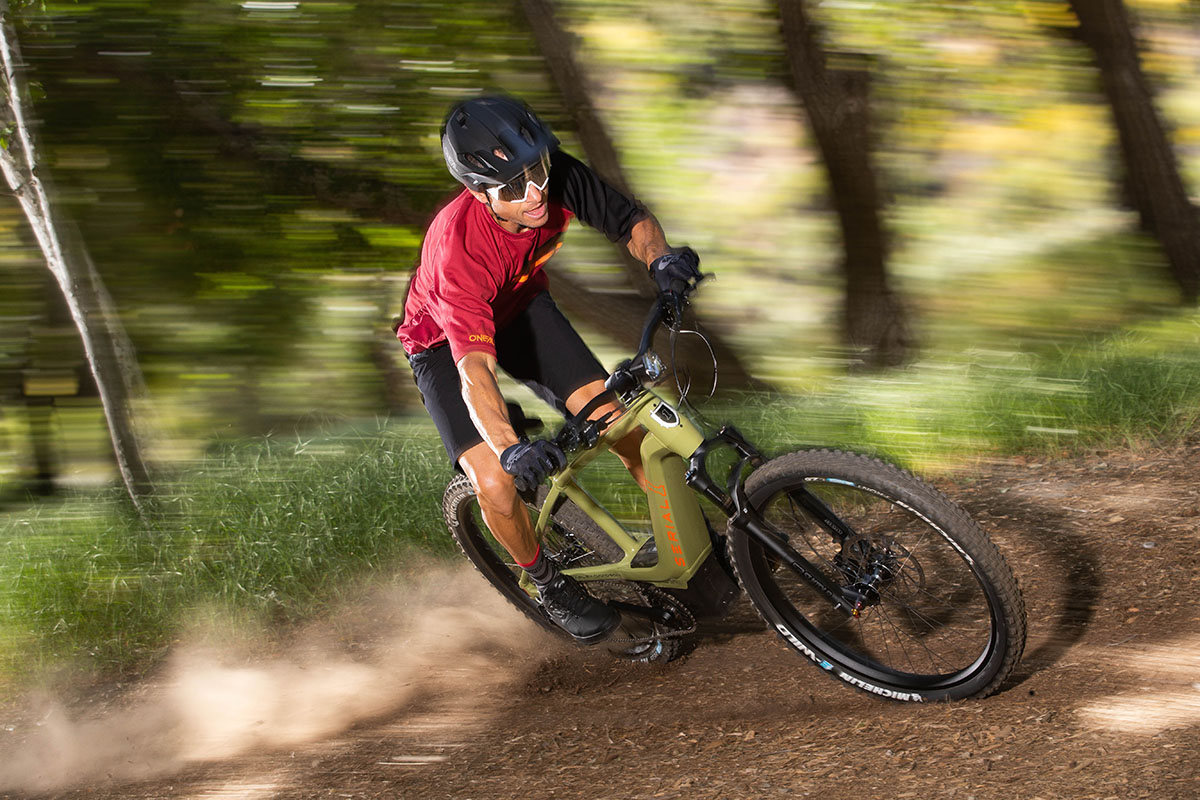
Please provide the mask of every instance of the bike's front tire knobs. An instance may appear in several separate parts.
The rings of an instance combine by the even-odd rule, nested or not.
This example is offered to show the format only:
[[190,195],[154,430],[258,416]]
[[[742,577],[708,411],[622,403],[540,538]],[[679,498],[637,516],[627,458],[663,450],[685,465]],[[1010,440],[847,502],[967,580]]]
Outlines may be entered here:
[[750,475],[745,486],[750,503],[772,528],[786,536],[790,547],[824,574],[858,610],[852,615],[838,610],[794,570],[746,533],[730,525],[728,540],[729,557],[749,600],[784,642],[839,680],[880,697],[909,701],[947,700],[985,696],[997,690],[1015,667],[1025,646],[1025,608],[1015,578],[996,547],[964,511],[931,486],[899,468],[856,454],[825,450],[795,452],[770,461]]

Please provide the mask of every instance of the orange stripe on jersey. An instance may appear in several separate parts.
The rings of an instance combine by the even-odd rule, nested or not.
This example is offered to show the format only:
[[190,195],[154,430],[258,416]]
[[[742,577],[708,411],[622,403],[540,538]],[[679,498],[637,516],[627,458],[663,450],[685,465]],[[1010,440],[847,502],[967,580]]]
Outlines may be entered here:
[[553,248],[543,254],[533,263],[533,267],[536,268],[541,266],[553,256],[563,245],[563,241],[560,239],[555,242]]

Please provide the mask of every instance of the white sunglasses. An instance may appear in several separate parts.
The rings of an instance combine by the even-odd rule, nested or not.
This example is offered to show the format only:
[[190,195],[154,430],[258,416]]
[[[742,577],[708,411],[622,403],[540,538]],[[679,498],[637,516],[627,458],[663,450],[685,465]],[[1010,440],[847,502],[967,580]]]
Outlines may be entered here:
[[538,161],[530,165],[518,176],[503,186],[489,186],[486,191],[494,200],[512,203],[522,203],[528,201],[530,188],[535,187],[544,194],[549,181],[550,159],[548,152],[543,152]]

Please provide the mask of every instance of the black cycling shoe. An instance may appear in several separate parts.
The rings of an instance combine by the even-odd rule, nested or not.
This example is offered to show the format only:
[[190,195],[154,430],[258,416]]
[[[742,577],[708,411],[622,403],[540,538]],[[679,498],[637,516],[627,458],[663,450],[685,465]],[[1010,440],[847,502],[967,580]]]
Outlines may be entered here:
[[606,638],[619,626],[621,618],[618,612],[590,595],[571,577],[558,573],[548,584],[538,587],[541,604],[551,619],[580,643],[593,644]]

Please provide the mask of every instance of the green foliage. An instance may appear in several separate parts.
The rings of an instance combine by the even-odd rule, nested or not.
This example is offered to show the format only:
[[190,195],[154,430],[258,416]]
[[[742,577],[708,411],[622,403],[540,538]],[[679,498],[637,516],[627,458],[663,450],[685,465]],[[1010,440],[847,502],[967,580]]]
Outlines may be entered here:
[[704,410],[707,417],[734,419],[775,454],[799,447],[833,446],[874,453],[926,472],[954,473],[982,456],[1028,452],[1059,455],[1098,449],[1163,445],[1193,435],[1200,415],[1200,360],[1194,355],[1200,344],[1200,318],[1187,312],[1165,322],[1138,327],[1121,334],[1042,353],[981,350],[967,352],[959,359],[928,360],[884,375],[840,375],[817,382],[805,393],[789,397],[755,395],[725,399]]
[[[150,386],[162,399],[171,435],[200,446],[217,426],[252,435],[312,414],[372,415],[388,408],[380,366],[390,320],[421,241],[422,225],[455,185],[442,164],[436,131],[451,100],[486,86],[523,93],[562,123],[546,91],[534,45],[510,8],[481,0],[449,4],[432,0],[258,4],[201,0],[99,0],[82,4],[64,0],[18,16],[16,30],[28,67],[25,78],[46,88],[37,105],[39,147],[58,209],[75,222],[122,314]],[[340,391],[306,392],[301,382],[314,371]],[[44,313],[36,303],[11,319]],[[398,346],[385,356],[400,369]],[[386,191],[387,203],[371,200]]]
[[[421,242],[423,223],[454,187],[441,162],[436,131],[450,101],[483,89],[503,88],[526,97],[577,151],[572,121],[556,92],[518,4],[432,0],[257,4],[204,0],[58,0],[16,18],[29,83],[45,88],[35,107],[45,170],[64,215],[76,221],[131,334],[166,431],[181,448],[201,449],[214,432],[253,435],[329,414],[360,418],[419,401],[414,391],[385,393],[386,370],[404,371],[403,359],[386,332]],[[821,368],[802,355],[837,344],[839,294],[837,225],[788,78],[775,4],[753,0],[714,3],[556,0],[561,20],[574,34],[595,102],[636,190],[665,223],[672,241],[692,243],[722,282],[703,299],[707,315],[722,322],[749,362],[786,386]],[[1012,286],[1011,317],[1027,328],[1044,323],[1021,309],[1026,288],[1045,289],[1019,253],[998,263],[996,254],[1035,243],[1052,227],[1082,240],[1095,213],[1116,203],[1109,169],[1114,137],[1085,50],[1059,34],[1073,22],[1064,3],[1010,1],[987,4],[887,0],[879,3],[810,4],[836,67],[869,68],[878,162],[891,198],[892,267],[918,314],[956,307],[961,274],[985,270]],[[1136,4],[1148,61],[1166,90],[1182,147],[1196,137],[1194,61],[1174,44],[1186,17],[1168,2]],[[573,229],[572,243],[552,266],[611,280],[614,251]],[[55,315],[40,299],[43,290],[0,310],[0,338],[42,338],[24,320]],[[6,282],[36,281],[37,259],[4,264]],[[23,251],[17,225],[0,218],[0,243],[10,255]],[[1118,305],[1153,269],[1132,275],[1108,300]],[[1094,304],[1064,288],[1045,305]],[[1008,330],[1003,322],[968,342],[983,347]],[[1182,150],[1184,170],[1197,170],[1194,147]],[[363,202],[382,186],[390,191],[388,203]],[[19,340],[0,360],[22,362]],[[1046,257],[1046,276],[1065,268]]]

